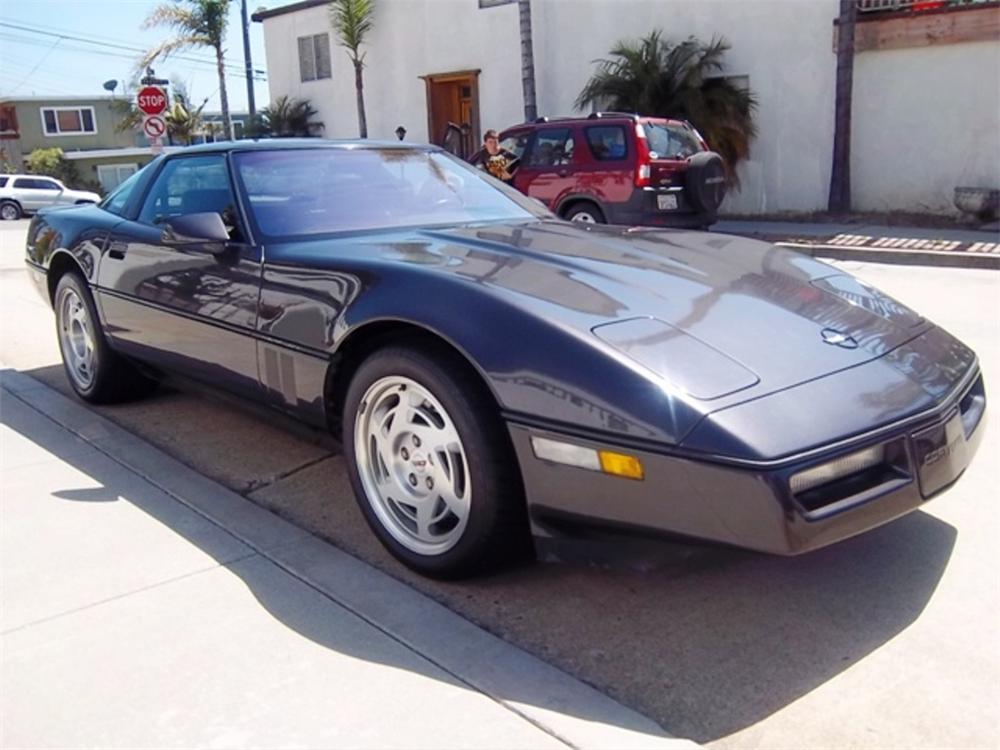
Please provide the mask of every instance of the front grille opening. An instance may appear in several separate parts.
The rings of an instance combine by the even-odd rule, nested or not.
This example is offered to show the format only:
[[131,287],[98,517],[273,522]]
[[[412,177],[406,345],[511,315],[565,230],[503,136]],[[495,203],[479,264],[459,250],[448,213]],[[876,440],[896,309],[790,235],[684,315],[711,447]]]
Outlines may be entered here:
[[802,509],[806,518],[812,520],[828,516],[845,509],[863,503],[910,481],[909,464],[904,440],[897,440],[885,445],[882,460],[878,463],[820,485],[803,490],[792,495]]

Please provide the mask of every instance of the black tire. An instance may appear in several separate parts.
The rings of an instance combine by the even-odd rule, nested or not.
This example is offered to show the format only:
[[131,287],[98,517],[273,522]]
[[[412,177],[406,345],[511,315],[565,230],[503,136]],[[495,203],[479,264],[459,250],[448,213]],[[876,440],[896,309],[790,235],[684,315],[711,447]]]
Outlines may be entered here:
[[727,188],[725,168],[723,160],[717,153],[707,151],[695,154],[688,159],[685,181],[687,201],[698,211],[714,217],[725,198]]
[[[77,272],[66,272],[59,278],[54,297],[54,306],[56,321],[56,331],[65,370],[70,384],[79,397],[91,403],[115,403],[141,398],[156,389],[157,383],[139,372],[136,368],[111,349],[105,337],[89,287]],[[88,321],[93,355],[89,381],[76,373],[72,364],[72,354],[66,350],[71,345],[64,333],[64,326],[74,327],[67,314],[68,299],[71,294],[80,302]]]
[[20,206],[17,202],[9,200],[0,201],[0,220],[17,220],[23,216],[23,212]]
[[[513,450],[491,397],[475,373],[461,360],[443,347],[429,342],[418,349],[411,346],[391,345],[376,351],[363,362],[355,373],[347,390],[343,412],[342,444],[350,478],[357,502],[369,526],[386,549],[403,564],[424,575],[437,578],[461,578],[488,571],[525,556],[531,548],[522,483]],[[356,423],[363,408],[373,408],[372,404],[361,404],[371,387],[385,378],[404,378],[414,381],[440,402],[457,431],[466,455],[471,489],[467,523],[454,546],[438,554],[419,554],[398,541],[380,518],[374,506],[379,501],[368,497],[359,467],[355,438]]]
[[569,221],[575,221],[585,223],[594,223],[603,224],[607,222],[603,212],[596,204],[586,201],[582,201],[574,204],[565,212],[564,218]]

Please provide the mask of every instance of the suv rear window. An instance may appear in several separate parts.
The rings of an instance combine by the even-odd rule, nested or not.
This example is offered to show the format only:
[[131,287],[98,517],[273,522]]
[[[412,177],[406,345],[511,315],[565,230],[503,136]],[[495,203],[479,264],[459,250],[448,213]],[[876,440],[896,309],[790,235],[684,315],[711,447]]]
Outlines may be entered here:
[[7,183],[9,178],[4,176],[5,177],[0,177],[0,188],[5,187]]
[[661,123],[652,123],[646,122],[643,126],[652,158],[677,159],[684,159],[703,150],[696,133],[684,127]]
[[595,159],[601,161],[622,160],[628,157],[627,142],[625,128],[620,125],[605,125],[607,126],[589,127],[585,129],[586,138],[591,151]]

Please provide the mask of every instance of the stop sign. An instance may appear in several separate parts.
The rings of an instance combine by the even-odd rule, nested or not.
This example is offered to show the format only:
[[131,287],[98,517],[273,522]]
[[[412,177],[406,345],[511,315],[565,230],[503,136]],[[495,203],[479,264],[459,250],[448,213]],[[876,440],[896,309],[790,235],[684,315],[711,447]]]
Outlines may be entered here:
[[161,114],[167,108],[167,99],[163,90],[154,86],[146,86],[139,91],[137,98],[137,106],[146,116],[152,116]]

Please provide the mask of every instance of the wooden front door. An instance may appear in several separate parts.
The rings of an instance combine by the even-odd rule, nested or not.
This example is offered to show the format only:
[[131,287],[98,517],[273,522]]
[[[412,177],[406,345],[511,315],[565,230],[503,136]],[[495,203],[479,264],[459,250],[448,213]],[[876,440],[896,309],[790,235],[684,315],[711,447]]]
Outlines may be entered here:
[[426,84],[428,119],[428,130],[430,142],[443,147],[463,158],[471,156],[479,146],[480,132],[478,93],[478,70],[422,76]]

